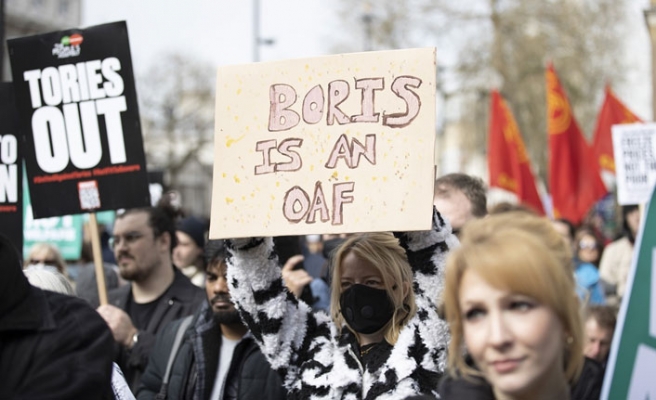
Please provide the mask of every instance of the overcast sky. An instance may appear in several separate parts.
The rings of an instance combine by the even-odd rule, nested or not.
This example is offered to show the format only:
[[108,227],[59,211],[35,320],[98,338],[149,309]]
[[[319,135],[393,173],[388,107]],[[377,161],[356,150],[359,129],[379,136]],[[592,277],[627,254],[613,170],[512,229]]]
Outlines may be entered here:
[[[84,0],[82,24],[86,26],[107,22],[126,20],[129,32],[132,54],[136,72],[143,71],[156,62],[158,55],[167,52],[182,53],[192,58],[206,61],[218,66],[223,65],[248,63],[253,61],[253,0],[228,1],[224,0],[114,0],[106,2]],[[275,44],[260,46],[260,59],[264,61],[315,56],[328,54],[330,43],[329,37],[335,24],[334,11],[325,5],[334,3],[316,0],[262,0],[260,7],[260,37],[275,39]]]
[[[113,0],[109,1],[83,0],[82,26],[87,26],[123,20],[127,21],[134,67],[137,78],[154,65],[162,54],[169,52],[181,53],[193,59],[205,61],[215,66],[248,63],[253,61],[253,0],[228,1],[224,0]],[[340,31],[333,1],[307,0],[260,0],[260,37],[275,39],[275,44],[261,47],[259,60],[266,61],[317,56],[331,53],[331,47],[338,42],[333,36],[338,35],[342,40],[350,34]],[[634,68],[627,72],[628,86],[614,88],[620,98],[642,118],[651,117],[651,103],[650,52],[647,32],[642,11],[649,4],[648,0],[633,0],[629,14],[630,24],[634,32],[628,39],[624,53],[618,48],[618,57],[627,57]],[[443,56],[448,49],[438,48],[438,55]]]

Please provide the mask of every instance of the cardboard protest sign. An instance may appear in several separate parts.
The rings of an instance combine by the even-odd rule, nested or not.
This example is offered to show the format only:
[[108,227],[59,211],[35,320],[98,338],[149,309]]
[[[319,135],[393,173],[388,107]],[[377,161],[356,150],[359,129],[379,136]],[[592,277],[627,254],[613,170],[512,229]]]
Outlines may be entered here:
[[26,136],[24,153],[34,217],[40,218],[150,205],[145,160],[126,24],[119,22],[82,29],[75,29],[9,40],[8,46],[21,124]]
[[435,49],[429,48],[339,55],[307,59],[222,67],[217,70],[214,167],[210,237],[215,238],[398,230],[430,230],[433,195],[436,112],[435,107],[435,86],[436,70]]
[[22,171],[21,142],[19,138],[19,125],[15,103],[13,83],[0,83],[0,233],[9,238],[19,252],[22,247],[23,236],[22,217],[23,210],[21,185],[22,181]]
[[631,124],[627,125],[612,125],[614,159],[615,159],[618,203],[621,205],[634,204],[642,204],[648,201],[656,180],[656,124]]
[[627,283],[627,290],[623,298],[604,380],[601,399],[656,399],[656,381],[654,377],[654,366],[656,366],[656,191],[652,190],[646,214],[642,219]]

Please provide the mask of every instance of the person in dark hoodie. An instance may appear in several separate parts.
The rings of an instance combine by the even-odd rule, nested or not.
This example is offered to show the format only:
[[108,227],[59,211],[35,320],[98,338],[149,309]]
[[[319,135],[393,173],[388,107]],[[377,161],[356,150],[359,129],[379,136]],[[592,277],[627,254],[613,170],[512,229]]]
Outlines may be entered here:
[[62,399],[112,399],[111,387],[113,338],[110,330],[101,317],[83,300],[31,286],[22,271],[17,251],[7,238],[0,234],[0,345],[0,399],[24,398],[29,399],[43,398]]

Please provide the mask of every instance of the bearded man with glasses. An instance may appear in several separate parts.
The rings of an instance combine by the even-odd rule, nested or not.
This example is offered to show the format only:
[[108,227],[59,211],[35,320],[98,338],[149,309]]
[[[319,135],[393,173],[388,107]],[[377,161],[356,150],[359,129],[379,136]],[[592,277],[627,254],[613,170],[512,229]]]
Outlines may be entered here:
[[109,305],[102,305],[97,310],[111,328],[116,344],[116,361],[124,372],[126,380],[134,393],[139,384],[141,375],[146,368],[157,332],[172,321],[194,313],[203,304],[204,298],[203,290],[195,286],[172,264],[172,251],[176,244],[174,216],[175,211],[157,207],[148,207],[128,210],[117,216],[114,226],[113,236],[110,243],[114,253],[121,277],[131,283],[108,292]]

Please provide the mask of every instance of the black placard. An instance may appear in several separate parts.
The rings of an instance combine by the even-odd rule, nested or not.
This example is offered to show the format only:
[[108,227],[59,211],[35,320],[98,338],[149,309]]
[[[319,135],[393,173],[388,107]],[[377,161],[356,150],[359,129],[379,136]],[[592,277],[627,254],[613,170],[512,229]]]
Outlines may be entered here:
[[13,83],[0,83],[0,232],[10,239],[18,251],[22,254],[23,242],[23,215],[22,180],[22,144],[20,139],[18,117],[16,109]]
[[126,22],[117,22],[83,29],[74,29],[9,40],[8,46],[21,126],[25,134],[24,156],[34,218],[40,218],[150,205],[145,158]]

